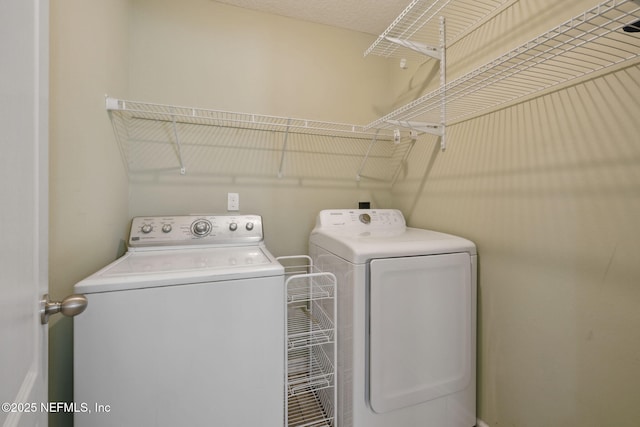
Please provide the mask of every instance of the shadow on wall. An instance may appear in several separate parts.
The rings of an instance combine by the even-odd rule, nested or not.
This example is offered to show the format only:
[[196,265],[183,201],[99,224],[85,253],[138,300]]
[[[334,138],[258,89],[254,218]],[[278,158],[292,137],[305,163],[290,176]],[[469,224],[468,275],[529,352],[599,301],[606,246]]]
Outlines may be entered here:
[[640,147],[637,137],[640,127],[636,112],[640,110],[640,66],[636,65],[447,128],[447,151],[437,155],[432,164],[433,145],[416,145],[402,178],[393,189],[394,198],[410,217],[412,226],[435,229],[468,237],[479,246],[479,325],[478,416],[491,426],[535,424],[550,427],[613,425],[635,427],[640,423],[638,355],[640,351],[640,267],[637,255],[640,250]]
[[[50,369],[49,376],[49,402],[73,402],[73,319],[67,317],[57,316],[58,318],[51,325],[49,329],[49,367],[55,366],[55,369]],[[49,427],[73,427],[73,413],[69,412],[52,413],[48,415]]]

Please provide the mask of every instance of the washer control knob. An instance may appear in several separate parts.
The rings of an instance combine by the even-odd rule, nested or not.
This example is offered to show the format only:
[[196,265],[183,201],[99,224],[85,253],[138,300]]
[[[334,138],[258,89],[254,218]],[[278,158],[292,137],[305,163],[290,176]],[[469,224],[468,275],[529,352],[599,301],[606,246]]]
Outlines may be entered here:
[[142,233],[146,234],[150,233],[153,229],[153,227],[149,224],[144,224],[141,228]]
[[364,213],[360,215],[359,218],[360,221],[365,224],[369,224],[371,222],[371,218],[369,214]]
[[172,231],[172,227],[171,224],[164,224],[162,227],[162,232],[167,233],[171,232]]
[[249,221],[246,225],[246,230],[251,231],[254,229],[254,223],[250,222]]
[[209,221],[205,220],[198,220],[192,224],[192,232],[198,236],[204,236],[208,234],[210,232],[211,228],[211,224]]
[[238,226],[237,227],[237,223],[233,222],[229,224],[229,229],[232,231],[236,231]]

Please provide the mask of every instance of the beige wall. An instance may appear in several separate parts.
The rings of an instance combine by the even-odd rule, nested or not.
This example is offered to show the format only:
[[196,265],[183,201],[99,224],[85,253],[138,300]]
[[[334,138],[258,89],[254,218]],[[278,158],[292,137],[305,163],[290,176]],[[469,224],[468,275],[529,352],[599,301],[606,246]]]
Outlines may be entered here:
[[[282,180],[277,178],[282,138],[264,143],[274,149],[261,156],[263,136],[243,136],[255,150],[234,150],[222,157],[215,146],[202,155],[187,148],[188,172],[184,177],[175,172],[165,173],[154,170],[154,153],[142,156],[144,165],[151,157],[151,166],[127,175],[104,104],[104,94],[119,98],[332,121],[366,123],[378,114],[370,109],[383,95],[390,76],[384,60],[364,60],[361,55],[371,36],[244,11],[205,0],[171,1],[64,1],[51,3],[51,192],[50,289],[52,297],[60,299],[73,292],[73,284],[120,256],[131,216],[142,214],[174,214],[226,211],[226,192],[240,192],[241,212],[257,212],[265,217],[267,243],[275,254],[306,253],[307,237],[319,209],[329,207],[355,207],[359,201],[371,201],[375,207],[390,205],[389,184],[355,179],[362,153],[370,141],[358,141],[343,147],[344,140],[291,136]],[[72,320],[64,318],[53,320],[50,330],[50,400],[72,402]],[[70,426],[73,418],[67,414],[50,415],[50,426]],[[224,144],[245,143],[223,133]]]
[[[131,172],[126,174],[103,103],[104,94],[125,99],[235,111],[365,124],[434,86],[434,61],[410,62],[408,70],[400,71],[395,61],[361,57],[373,36],[237,9],[206,0],[124,0],[106,2],[69,0],[52,2],[51,34],[51,293],[58,299],[71,292],[73,283],[118,257],[131,215],[226,211],[226,192],[240,192],[241,211],[264,215],[268,245],[277,255],[303,252],[318,209],[350,207],[368,199],[377,207],[399,207],[412,225],[454,233],[473,239],[479,247],[479,416],[490,425],[588,426],[636,426],[640,421],[638,385],[640,368],[640,272],[637,261],[640,243],[640,156],[638,110],[640,70],[636,65],[448,128],[448,151],[440,152],[434,137],[420,137],[394,188],[373,179],[354,180],[365,141],[346,146],[338,139],[292,137],[282,180],[277,178],[282,137],[221,132],[209,134],[204,149],[187,140],[187,175],[153,169],[153,162],[176,161],[153,152],[128,159]],[[546,1],[517,3],[449,51],[449,80],[593,5],[590,0]],[[51,327],[51,400],[70,399],[70,323],[60,320]],[[53,419],[51,425],[68,425],[68,420]]]
[[[594,427],[640,425],[640,262],[640,154],[638,109],[640,96],[640,67],[636,65],[447,128],[448,150],[441,152],[434,138],[426,137],[415,147],[402,180],[393,188],[394,204],[404,212],[411,225],[459,234],[477,242],[479,254],[479,356],[478,415],[490,426]],[[520,2],[471,37],[450,48],[451,79],[470,65],[478,65],[594,5],[591,1]],[[403,75],[394,86],[403,87]]]
[[[130,99],[148,102],[364,125],[378,116],[374,107],[385,102],[390,77],[389,64],[380,58],[363,58],[362,53],[373,40],[373,36],[246,10],[205,0],[137,0],[133,2],[130,46]],[[370,140],[354,141],[323,137],[288,136],[283,179],[277,179],[284,134],[245,132],[213,129],[209,135],[194,137],[181,135],[187,175],[181,176],[175,171],[159,171],[138,166],[152,161],[151,156],[163,156],[155,150],[145,151],[143,158],[131,158],[131,215],[226,212],[227,192],[239,192],[241,212],[261,214],[266,224],[266,244],[277,255],[306,253],[308,235],[321,208],[354,208],[361,201],[370,201],[377,207],[390,207],[389,184],[364,179],[357,183],[355,177]],[[171,159],[157,158],[158,164],[171,164]]]
[[[128,0],[65,0],[51,2],[50,13],[50,211],[49,284],[51,297],[58,300],[72,293],[75,283],[117,257],[122,250],[128,222],[128,188],[123,166],[104,107],[104,94],[115,92],[126,92],[128,88]],[[59,316],[51,319],[49,356],[50,362],[49,400],[54,401],[72,401],[72,320]],[[50,426],[71,425],[71,414],[51,414]]]

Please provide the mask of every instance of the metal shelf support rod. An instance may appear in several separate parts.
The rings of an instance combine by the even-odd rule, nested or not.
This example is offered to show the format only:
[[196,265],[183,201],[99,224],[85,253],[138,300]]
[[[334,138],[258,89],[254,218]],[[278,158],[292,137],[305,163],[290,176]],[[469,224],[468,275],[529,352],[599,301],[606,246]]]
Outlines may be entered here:
[[374,135],[366,153],[364,158],[363,159],[356,175],[356,181],[360,181],[361,177],[361,173],[369,157],[371,151],[373,147],[377,140],[379,129],[377,129],[375,134]]
[[441,53],[440,66],[440,77],[441,99],[441,111],[440,109],[441,117],[441,131],[440,142],[441,150],[445,152],[446,146],[446,106],[447,102],[446,95],[446,39],[445,16],[440,16],[440,49]]
[[278,174],[278,178],[282,178],[283,176],[283,170],[285,154],[287,146],[287,142],[289,133],[291,118],[287,119],[287,124],[284,139],[281,155],[280,164]]
[[386,120],[386,123],[393,124],[393,125],[418,131],[418,132],[427,133],[438,136],[443,136],[443,128],[440,124],[436,123],[431,123],[414,121],[398,120]]
[[184,167],[181,150],[181,146],[176,123],[176,118],[174,114],[172,117],[172,125],[175,139],[177,148],[178,159],[180,164],[180,174],[185,176],[186,172],[186,168]]
[[385,37],[386,40],[390,42],[407,48],[419,53],[436,59],[441,60],[442,55],[438,48],[433,47],[419,42],[414,42],[407,40],[398,38],[390,37]]

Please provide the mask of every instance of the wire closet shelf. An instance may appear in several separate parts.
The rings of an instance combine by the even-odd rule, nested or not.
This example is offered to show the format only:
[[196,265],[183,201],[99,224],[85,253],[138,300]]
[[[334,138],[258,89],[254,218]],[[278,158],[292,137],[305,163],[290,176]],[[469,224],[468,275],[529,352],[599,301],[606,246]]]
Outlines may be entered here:
[[106,97],[106,108],[111,114],[130,120],[149,120],[198,125],[203,125],[266,131],[299,133],[326,136],[362,138],[370,139],[377,134],[379,139],[392,140],[393,134],[389,132],[380,132],[358,125],[334,122],[327,122],[304,119],[207,109],[132,101]]
[[[210,134],[202,129],[234,129],[272,133],[264,150],[279,152],[276,168],[278,178],[284,177],[285,161],[291,141],[290,136],[307,135],[331,139],[335,159],[344,159],[343,149],[353,151],[360,164],[351,163],[357,182],[362,178],[394,183],[404,161],[410,152],[412,144],[379,144],[379,142],[401,142],[400,129],[410,129],[409,137],[413,143],[417,134],[428,133],[439,136],[441,145],[445,149],[445,127],[552,90],[557,90],[581,79],[590,78],[637,62],[640,57],[640,0],[608,0],[474,70],[449,82],[445,78],[445,46],[465,36],[465,32],[487,21],[511,4],[515,0],[414,0],[368,51],[375,54],[394,55],[398,47],[415,47],[414,41],[431,43],[440,38],[439,47],[426,49],[435,51],[440,60],[440,84],[438,88],[364,126],[349,124],[130,101],[107,97],[106,104],[120,150],[128,172],[179,170],[184,176],[187,163],[198,162],[195,172],[208,173],[212,167],[201,159],[201,146],[218,149],[218,145],[210,146]],[[319,176],[315,169],[292,176]],[[279,148],[273,148],[276,141],[272,136],[280,137]],[[409,45],[387,39],[410,40]],[[432,21],[439,14],[439,26]],[[308,153],[319,154],[310,147]],[[235,145],[220,147],[231,150]],[[260,163],[260,172],[267,169]],[[180,141],[184,136],[189,142]]]
[[336,279],[333,274],[319,271],[314,267],[311,258],[307,256],[291,256],[277,258],[285,267],[285,281],[287,312],[285,324],[287,361],[286,366],[286,389],[285,404],[287,427],[336,427],[335,412],[337,395],[335,366],[337,358],[335,319],[336,309]]
[[403,122],[410,128],[412,122],[435,121],[441,113],[441,98],[445,97],[446,117],[447,125],[472,118],[494,109],[551,89],[558,89],[580,79],[637,61],[640,56],[640,37],[638,31],[638,20],[640,16],[640,2],[636,0],[610,0],[605,1],[465,75],[451,81],[369,124],[364,128],[395,128],[398,122]]
[[431,55],[427,52],[439,44],[439,37],[438,22],[441,16],[447,17],[447,30],[446,45],[452,44],[471,29],[484,22],[515,0],[413,0],[374,42],[365,52],[364,57],[370,54],[385,57],[412,57],[418,55]]
[[[194,135],[202,140],[196,143],[207,144],[204,129],[227,129],[239,131],[251,131],[268,132],[279,136],[281,143],[280,163],[277,176],[282,177],[285,157],[291,137],[307,135],[339,142],[346,149],[360,150],[363,143],[372,146],[379,142],[396,142],[398,137],[393,130],[366,129],[362,126],[352,124],[276,116],[169,105],[119,99],[106,96],[106,105],[117,141],[121,150],[121,154],[128,168],[131,155],[131,147],[137,144],[155,141],[162,141],[174,144],[180,171],[184,176],[187,168],[184,151],[187,144],[182,140],[189,136],[192,146]],[[364,166],[373,155],[369,151],[361,153],[363,160],[355,179],[360,180]]]

